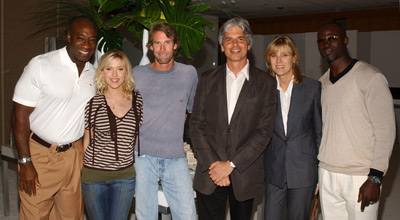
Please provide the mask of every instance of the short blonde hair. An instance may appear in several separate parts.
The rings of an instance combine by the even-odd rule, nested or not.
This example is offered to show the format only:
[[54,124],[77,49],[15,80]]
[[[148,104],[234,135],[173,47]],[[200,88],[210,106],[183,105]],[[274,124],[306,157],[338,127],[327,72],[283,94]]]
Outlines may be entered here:
[[294,41],[288,36],[284,35],[282,36],[277,36],[269,43],[268,48],[266,52],[264,57],[266,64],[269,69],[269,73],[274,77],[276,76],[271,67],[271,55],[275,54],[280,48],[288,48],[289,50],[288,52],[294,57],[295,57],[294,63],[292,68],[293,70],[294,79],[294,83],[297,84],[301,83],[302,79],[304,75],[300,70],[299,68],[300,56],[297,50]]
[[126,55],[126,54],[121,51],[117,50],[111,50],[107,52],[100,58],[100,59],[98,67],[96,71],[95,77],[96,89],[97,94],[99,94],[103,95],[105,91],[106,91],[108,86],[106,82],[102,73],[103,69],[111,62],[115,59],[119,59],[123,61],[125,64],[127,75],[122,84],[122,88],[125,96],[129,97],[135,87],[135,83],[133,77],[132,70],[132,66],[129,60]]

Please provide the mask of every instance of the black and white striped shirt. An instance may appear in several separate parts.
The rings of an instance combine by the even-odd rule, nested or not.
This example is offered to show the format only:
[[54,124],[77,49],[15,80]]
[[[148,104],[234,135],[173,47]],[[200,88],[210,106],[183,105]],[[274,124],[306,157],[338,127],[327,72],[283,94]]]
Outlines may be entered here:
[[[95,95],[87,104],[85,110],[85,129],[89,130],[92,137],[85,152],[84,159],[84,166],[91,169],[110,170],[117,170],[124,169],[132,165],[134,161],[134,152],[135,138],[138,133],[139,126],[142,124],[143,118],[143,100],[139,93],[132,93],[133,101],[132,108],[121,119],[115,116],[107,104],[104,95]],[[139,115],[136,117],[135,112]],[[133,106],[135,102],[137,106]],[[113,119],[116,122],[113,124]],[[137,117],[139,121],[137,124]]]

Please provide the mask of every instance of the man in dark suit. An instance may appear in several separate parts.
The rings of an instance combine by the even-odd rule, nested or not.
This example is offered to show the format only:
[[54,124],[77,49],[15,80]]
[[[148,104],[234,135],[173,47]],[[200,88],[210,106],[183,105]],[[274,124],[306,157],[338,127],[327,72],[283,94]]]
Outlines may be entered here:
[[265,220],[277,220],[285,219],[308,220],[310,211],[311,204],[318,178],[318,163],[317,156],[321,140],[322,132],[321,105],[321,85],[318,81],[304,77],[300,70],[298,65],[300,58],[293,40],[287,36],[277,36],[270,42],[265,55],[265,60],[271,75],[277,78],[277,97],[276,116],[274,126],[274,133],[265,153],[264,164],[266,188],[265,193]]
[[194,179],[194,188],[197,192],[197,204],[199,220],[225,219],[225,211],[227,198],[229,194],[231,219],[245,220],[250,219],[253,205],[254,198],[262,194],[264,185],[263,154],[272,135],[276,104],[276,80],[266,73],[250,65],[246,55],[253,42],[252,34],[247,20],[240,18],[233,18],[224,23],[220,29],[219,38],[221,49],[225,54],[227,59],[227,64],[220,66],[201,75],[196,93],[193,110],[190,122],[190,133],[193,145],[197,155],[198,162]]

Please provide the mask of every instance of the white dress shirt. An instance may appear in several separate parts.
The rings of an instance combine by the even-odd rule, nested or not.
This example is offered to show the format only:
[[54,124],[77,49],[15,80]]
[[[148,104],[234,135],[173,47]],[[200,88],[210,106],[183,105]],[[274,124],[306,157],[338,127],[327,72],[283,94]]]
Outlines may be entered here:
[[230,125],[231,118],[233,114],[237,101],[243,85],[245,81],[245,79],[249,80],[249,62],[247,59],[247,63],[243,69],[235,75],[229,68],[227,64],[226,69],[226,78],[227,100],[228,122]]
[[277,76],[276,78],[277,82],[277,90],[279,90],[281,107],[281,111],[285,135],[287,135],[287,125],[288,115],[290,107],[292,91],[293,87],[293,82],[294,78],[293,76],[286,91],[283,90],[280,86],[279,80]]

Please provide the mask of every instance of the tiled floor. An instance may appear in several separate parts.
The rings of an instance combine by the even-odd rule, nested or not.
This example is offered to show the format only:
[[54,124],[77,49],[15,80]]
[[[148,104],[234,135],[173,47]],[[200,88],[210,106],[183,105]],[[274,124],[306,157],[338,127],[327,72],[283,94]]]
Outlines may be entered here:
[[[380,203],[380,208],[379,219],[386,220],[396,220],[400,219],[400,210],[399,206],[400,202],[400,146],[396,145],[393,150],[392,157],[390,162],[390,166],[389,170],[387,174],[384,178],[383,190]],[[0,220],[18,220],[18,205],[17,178],[16,165],[10,165],[9,170],[9,184],[10,206],[10,216],[5,217],[3,214],[3,206],[2,195],[0,197]],[[1,195],[2,193],[2,188],[1,191]]]

